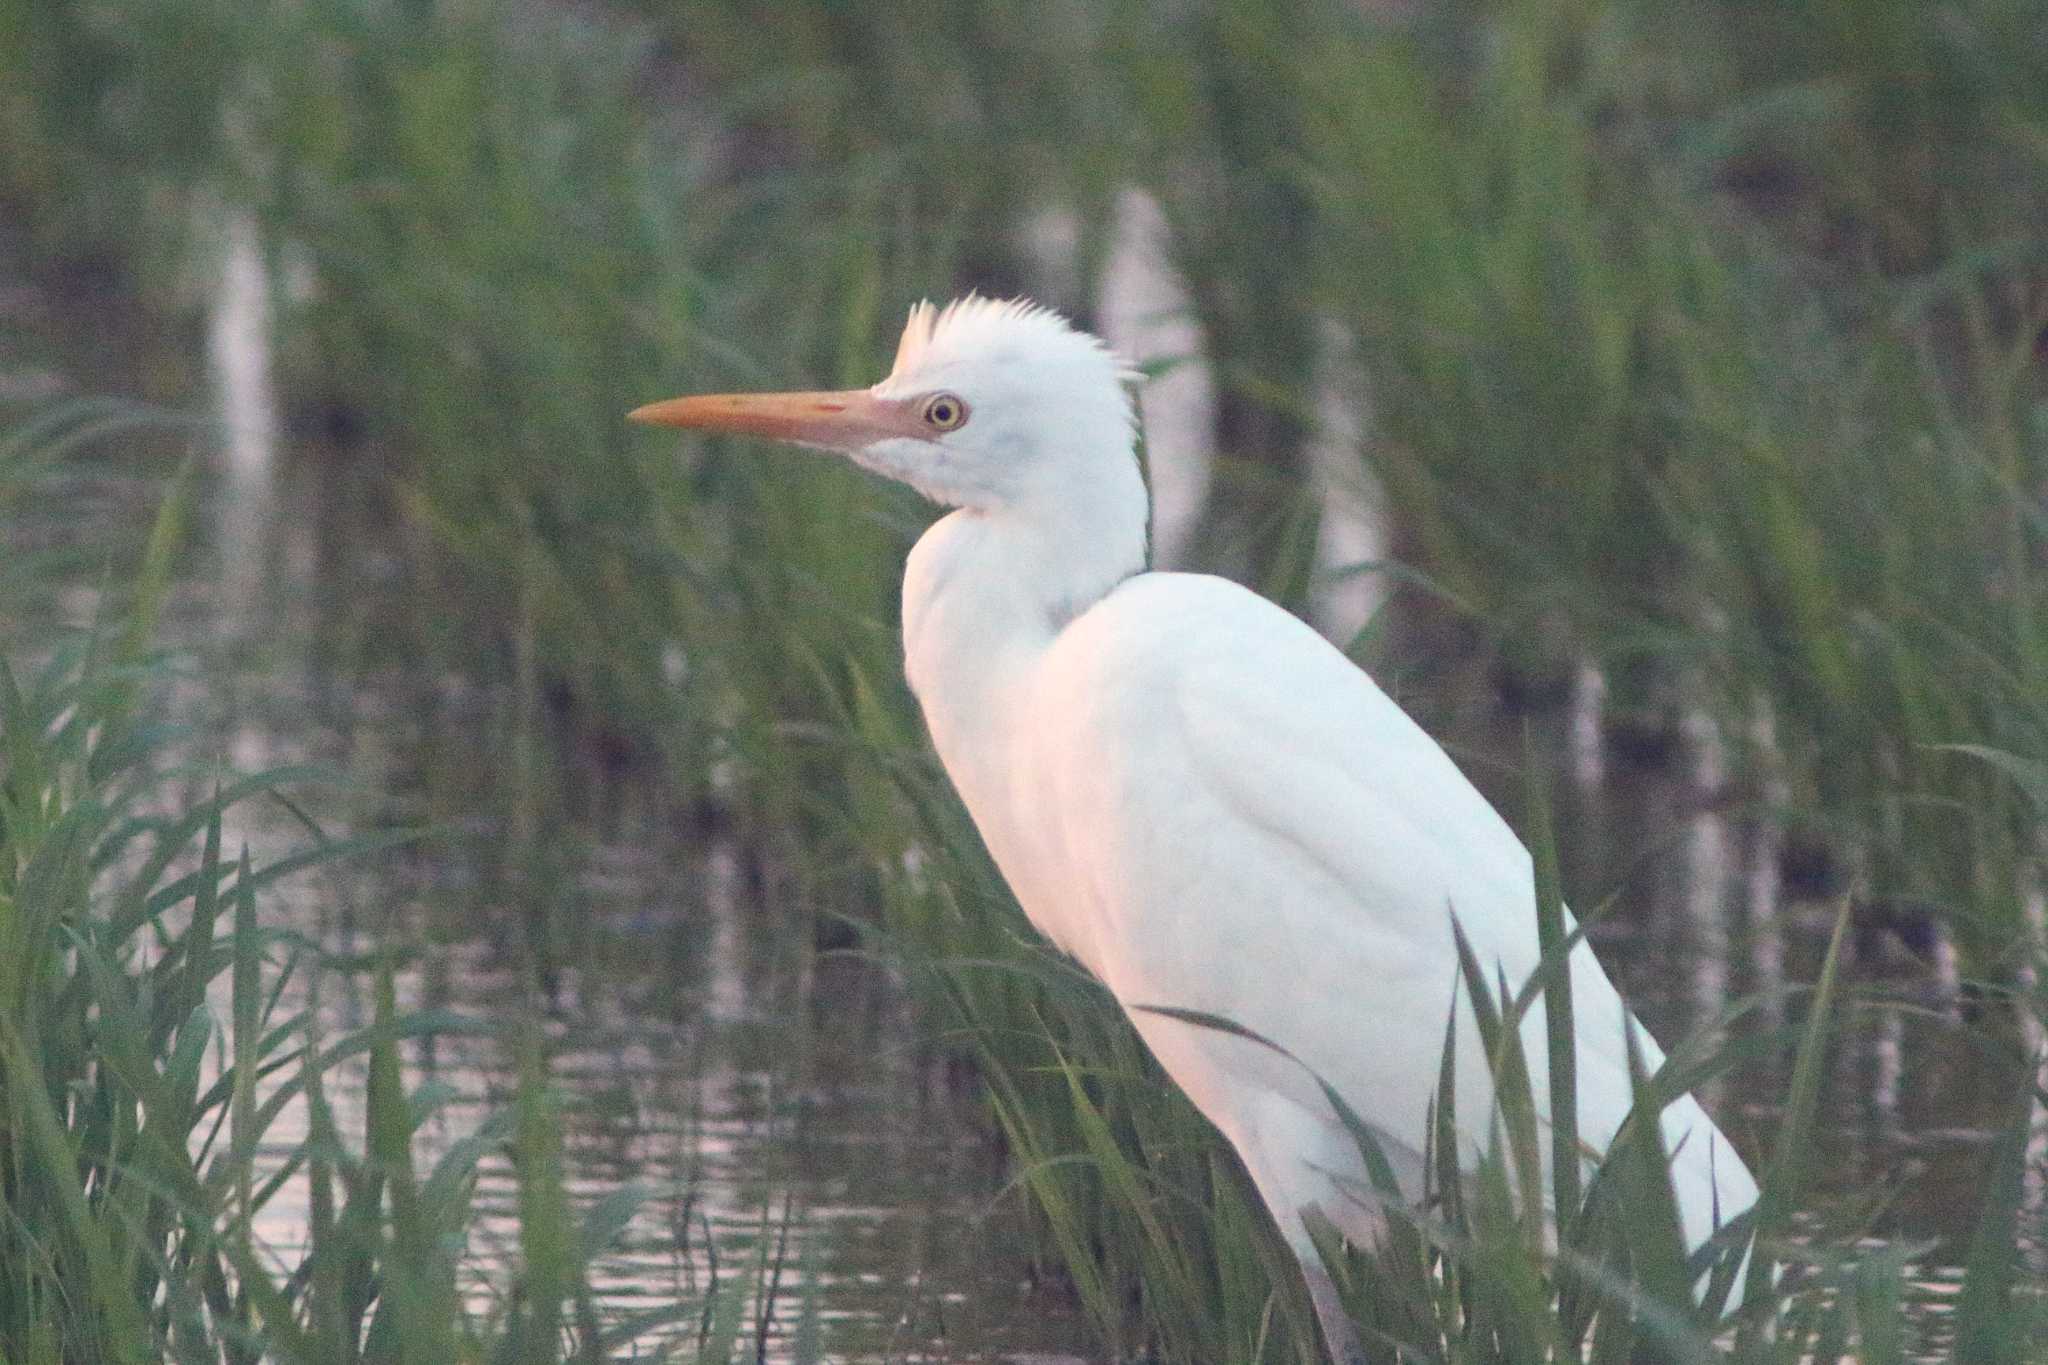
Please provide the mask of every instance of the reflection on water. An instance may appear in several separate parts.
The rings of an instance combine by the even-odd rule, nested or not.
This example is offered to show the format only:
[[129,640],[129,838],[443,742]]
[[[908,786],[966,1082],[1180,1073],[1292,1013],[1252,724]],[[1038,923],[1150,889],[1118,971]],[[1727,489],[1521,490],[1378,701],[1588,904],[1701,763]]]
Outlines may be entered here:
[[1151,540],[1154,565],[1164,569],[1182,569],[1209,488],[1214,454],[1215,389],[1188,294],[1169,263],[1168,224],[1156,199],[1132,188],[1117,199],[1114,237],[1099,304],[1103,337],[1118,354],[1155,375],[1138,393],[1146,470],[1153,501]]
[[[1114,228],[1097,308],[1102,335],[1116,353],[1150,376],[1138,396],[1147,480],[1152,499],[1150,539],[1154,567],[1186,570],[1192,539],[1214,482],[1216,382],[1194,314],[1193,300],[1171,261],[1169,224],[1156,198],[1129,187],[1115,201]],[[1345,338],[1332,327],[1323,339],[1308,463],[1319,486],[1320,518],[1317,565],[1325,577],[1311,603],[1315,625],[1335,641],[1348,641],[1367,625],[1387,598],[1386,578],[1368,568],[1388,558],[1390,546],[1378,488],[1356,456],[1363,433],[1359,399],[1365,377]],[[1071,253],[1071,229],[1049,214],[1037,234]]]
[[273,530],[272,483],[281,431],[270,367],[270,275],[264,260],[258,226],[252,212],[239,208],[224,214],[220,284],[213,294],[209,356],[222,432],[215,548],[221,562],[226,604],[256,601],[263,579],[263,544]]

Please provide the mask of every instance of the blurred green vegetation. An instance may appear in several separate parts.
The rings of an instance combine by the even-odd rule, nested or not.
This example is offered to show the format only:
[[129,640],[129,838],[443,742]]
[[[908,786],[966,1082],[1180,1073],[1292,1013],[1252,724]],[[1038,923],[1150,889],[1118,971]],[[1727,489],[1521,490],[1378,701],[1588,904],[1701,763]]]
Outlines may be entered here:
[[[988,3],[941,7],[715,1],[493,6],[480,0],[322,0],[258,10],[220,0],[0,0],[0,199],[41,279],[114,278],[175,331],[196,332],[221,213],[257,215],[275,280],[279,378],[295,427],[338,490],[403,529],[399,609],[332,652],[339,677],[400,661],[479,682],[497,710],[508,853],[565,815],[558,746],[592,735],[658,769],[678,806],[714,805],[789,875],[803,914],[845,915],[910,964],[927,1007],[976,1054],[1055,1258],[1114,1346],[1180,1360],[1309,1360],[1314,1336],[1293,1272],[1241,1183],[1096,990],[1031,942],[928,754],[898,672],[893,600],[901,554],[925,518],[911,497],[802,454],[686,447],[627,429],[627,407],[693,387],[864,382],[880,372],[908,302],[967,289],[1030,290],[1090,320],[1124,188],[1154,196],[1218,382],[1219,482],[1196,553],[1298,606],[1312,589],[1315,500],[1304,455],[1326,362],[1352,353],[1362,365],[1360,464],[1377,478],[1399,558],[1439,591],[1399,591],[1364,658],[1395,664],[1451,627],[1510,699],[1546,695],[1583,663],[1606,676],[1617,738],[1705,714],[1733,758],[1732,787],[1756,813],[1826,843],[1865,906],[1912,906],[1938,918],[1995,1001],[2037,953],[2022,894],[2038,871],[2040,816],[2021,777],[2048,763],[2048,369],[2048,44],[2029,0],[1711,0],[1678,9],[1635,0]],[[1056,260],[1038,244],[1051,220],[1071,228]]]

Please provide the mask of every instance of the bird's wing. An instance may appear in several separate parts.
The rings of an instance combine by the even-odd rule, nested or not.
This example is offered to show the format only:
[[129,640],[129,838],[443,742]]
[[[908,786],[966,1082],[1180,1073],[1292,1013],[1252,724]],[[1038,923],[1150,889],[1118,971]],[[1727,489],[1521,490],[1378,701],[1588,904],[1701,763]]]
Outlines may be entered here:
[[[1438,746],[1356,667],[1297,619],[1233,584],[1201,576],[1156,574],[1133,580],[1070,627],[1057,648],[1045,727],[1073,727],[1060,781],[1066,844],[1097,880],[1096,922],[1078,951],[1126,1005],[1170,1004],[1222,1015],[1282,1045],[1395,1137],[1418,1150],[1458,971],[1449,915],[1455,911],[1482,964],[1518,988],[1539,963],[1530,858],[1518,838]],[[1602,1147],[1631,1104],[1621,1001],[1588,948],[1573,957],[1581,1125],[1588,1139]],[[1460,1008],[1460,1123],[1476,1146],[1485,1143],[1491,1096],[1469,1010]],[[1533,1011],[1525,1032],[1538,1107],[1548,1111],[1541,1011]],[[1219,1065],[1242,1067],[1241,1054],[1218,1048]]]

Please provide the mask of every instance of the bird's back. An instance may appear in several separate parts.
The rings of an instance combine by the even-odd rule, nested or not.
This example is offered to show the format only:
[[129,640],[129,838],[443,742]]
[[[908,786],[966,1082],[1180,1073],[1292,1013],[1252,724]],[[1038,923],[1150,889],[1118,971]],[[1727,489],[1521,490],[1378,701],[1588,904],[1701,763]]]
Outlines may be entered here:
[[[1135,1007],[1162,1006],[1220,1015],[1280,1045],[1379,1127],[1387,1150],[1418,1184],[1424,1128],[1458,980],[1451,922],[1455,911],[1483,966],[1518,988],[1539,964],[1530,857],[1516,836],[1437,744],[1339,652],[1295,618],[1230,582],[1200,575],[1147,574],[1131,579],[1060,632],[1018,698],[1004,820],[1020,831],[998,855],[1034,922],[1106,982],[1179,1084],[1236,1144],[1284,1225],[1289,1203],[1334,1196],[1313,1168],[1355,1169],[1357,1153],[1303,1070],[1244,1040]],[[1631,1104],[1621,1000],[1587,947],[1572,960],[1582,1137],[1603,1151]],[[1755,1185],[1733,1151],[1689,1096],[1666,1111],[1664,1126],[1692,1242],[1754,1201]],[[1458,1112],[1470,1154],[1485,1144],[1492,1095],[1470,1009],[1460,1005]],[[1539,1106],[1548,1111],[1542,1010],[1531,1010],[1524,1032]],[[1662,1057],[1644,1034],[1649,1066]]]

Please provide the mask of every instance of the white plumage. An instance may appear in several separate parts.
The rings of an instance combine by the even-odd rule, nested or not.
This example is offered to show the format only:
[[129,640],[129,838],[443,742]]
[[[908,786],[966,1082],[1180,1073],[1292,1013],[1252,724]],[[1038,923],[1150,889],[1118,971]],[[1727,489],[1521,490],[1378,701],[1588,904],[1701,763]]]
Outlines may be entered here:
[[[1222,1016],[1278,1044],[1334,1087],[1376,1130],[1408,1193],[1419,1194],[1425,1122],[1458,973],[1449,912],[1454,908],[1482,963],[1518,986],[1538,965],[1530,856],[1519,840],[1440,748],[1342,654],[1290,614],[1213,576],[1143,572],[1147,512],[1123,370],[1101,344],[1042,308],[973,299],[913,311],[891,374],[873,389],[845,393],[678,399],[634,414],[671,425],[747,431],[833,448],[954,508],[912,550],[902,597],[907,672],[945,767],[1031,922],[1108,986],[1165,1069],[1233,1145],[1304,1266],[1334,1354],[1356,1349],[1301,1221],[1311,1204],[1355,1236],[1369,1233],[1371,1218],[1339,1185],[1366,1177],[1354,1144],[1307,1073],[1257,1043],[1142,1008],[1155,1005]],[[1631,1106],[1622,1002],[1587,946],[1572,954],[1582,1140],[1603,1151]],[[1696,1102],[1685,1096],[1662,1116],[1687,1237],[1695,1245],[1756,1200],[1752,1176]],[[1486,1145],[1492,1094],[1484,1066],[1461,1065],[1456,1109],[1468,1155]],[[1525,1020],[1524,1039],[1539,1107],[1548,1109],[1542,1010]],[[1470,1008],[1460,1007],[1459,1057],[1483,1056]],[[1644,1034],[1646,1064],[1663,1060]]]

